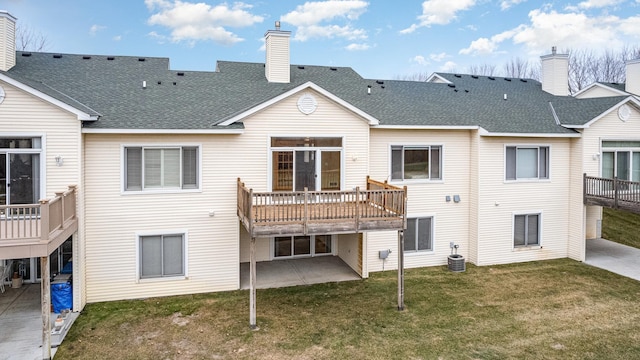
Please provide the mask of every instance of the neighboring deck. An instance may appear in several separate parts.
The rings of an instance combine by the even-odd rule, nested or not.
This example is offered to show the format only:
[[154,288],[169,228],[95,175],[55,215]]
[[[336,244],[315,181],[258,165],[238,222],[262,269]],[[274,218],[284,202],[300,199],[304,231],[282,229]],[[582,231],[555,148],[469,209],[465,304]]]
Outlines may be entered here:
[[67,191],[57,193],[53,199],[41,200],[39,204],[13,205],[0,206],[0,260],[47,256],[77,230],[78,226],[76,211],[77,188],[71,185]]
[[255,192],[247,188],[238,178],[238,216],[249,233],[253,237],[351,233],[375,230],[403,230],[405,226],[406,204],[406,188],[401,188],[367,178],[367,190],[339,191],[266,192]]
[[611,179],[587,176],[585,173],[583,183],[584,204],[602,206],[616,209],[620,209],[636,213],[640,213],[640,182],[621,180],[616,178]]

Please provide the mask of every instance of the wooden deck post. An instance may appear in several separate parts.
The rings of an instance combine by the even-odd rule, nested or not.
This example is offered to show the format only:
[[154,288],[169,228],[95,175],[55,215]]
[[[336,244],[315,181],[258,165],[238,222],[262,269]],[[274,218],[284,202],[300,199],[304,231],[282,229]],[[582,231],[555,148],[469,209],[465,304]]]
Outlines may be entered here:
[[49,240],[49,234],[50,228],[49,223],[50,219],[49,212],[49,200],[44,199],[39,201],[40,203],[40,229],[41,233],[40,236],[42,240]]
[[41,290],[42,306],[41,310],[42,322],[42,359],[51,359],[51,304],[50,273],[49,256],[44,256],[40,258],[41,272]]
[[252,236],[250,244],[250,325],[251,329],[257,329],[256,320],[256,257],[255,252],[256,244],[256,238]]
[[398,233],[398,310],[400,311],[404,310],[404,230],[399,230]]

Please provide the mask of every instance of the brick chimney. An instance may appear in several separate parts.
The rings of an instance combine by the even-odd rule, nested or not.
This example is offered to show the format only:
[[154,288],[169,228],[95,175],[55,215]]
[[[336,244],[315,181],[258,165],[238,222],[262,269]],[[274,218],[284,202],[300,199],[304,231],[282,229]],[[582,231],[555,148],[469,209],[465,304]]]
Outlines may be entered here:
[[635,60],[630,60],[626,62],[626,70],[625,91],[635,95],[640,96],[640,59],[633,59]]
[[290,83],[290,31],[280,31],[280,21],[275,21],[275,27],[277,29],[267,31],[265,35],[266,58],[265,67],[265,76],[269,82],[280,83]]
[[0,71],[7,71],[15,65],[16,60],[15,56],[16,52],[15,33],[15,26],[17,18],[16,18],[4,10],[0,10]]
[[568,96],[569,94],[568,72],[569,54],[557,54],[555,45],[552,49],[552,54],[541,56],[542,68],[542,90],[557,96]]

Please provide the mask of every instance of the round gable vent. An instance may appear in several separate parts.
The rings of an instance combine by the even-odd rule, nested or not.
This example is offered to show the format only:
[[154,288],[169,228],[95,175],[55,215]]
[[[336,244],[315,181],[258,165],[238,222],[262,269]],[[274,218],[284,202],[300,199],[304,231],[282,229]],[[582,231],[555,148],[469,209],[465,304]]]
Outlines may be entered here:
[[623,104],[625,105],[620,106],[618,110],[618,115],[619,119],[626,122],[629,118],[631,114],[631,110],[627,104]]
[[317,106],[317,102],[315,98],[310,94],[308,93],[303,93],[305,94],[301,95],[299,99],[298,98],[297,106],[300,112],[306,115],[308,115],[312,113],[316,110]]

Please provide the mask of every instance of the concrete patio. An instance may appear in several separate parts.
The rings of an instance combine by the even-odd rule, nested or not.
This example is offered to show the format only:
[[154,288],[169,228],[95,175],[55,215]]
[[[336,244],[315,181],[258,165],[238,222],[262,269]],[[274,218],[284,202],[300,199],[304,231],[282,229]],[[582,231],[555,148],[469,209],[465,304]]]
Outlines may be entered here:
[[585,263],[627,277],[640,281],[640,249],[620,244],[604,239],[590,239],[586,241],[586,258]]
[[[42,359],[42,328],[41,307],[40,284],[26,284],[19,288],[6,287],[5,293],[0,293],[0,360],[29,360]],[[61,343],[72,324],[78,316],[78,313],[70,313],[65,321],[62,333],[51,335],[52,351],[52,358],[55,353],[57,346]],[[51,313],[51,325],[58,314]]]
[[[315,284],[319,283],[336,282],[355,280],[361,279],[360,276],[337,256],[322,256],[318,257],[286,260],[279,260],[260,262],[256,263],[256,277],[257,281],[256,288],[260,289]],[[241,263],[241,289],[249,289],[249,263]]]

